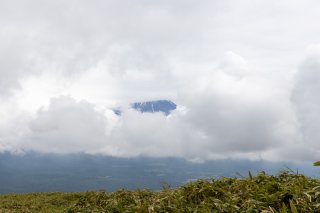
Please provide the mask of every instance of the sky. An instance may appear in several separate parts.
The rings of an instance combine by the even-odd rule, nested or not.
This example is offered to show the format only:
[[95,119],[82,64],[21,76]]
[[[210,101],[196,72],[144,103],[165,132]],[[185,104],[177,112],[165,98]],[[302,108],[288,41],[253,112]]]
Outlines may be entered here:
[[[19,0],[0,0],[0,152],[23,153],[30,152],[72,154],[77,153],[100,154],[121,157],[149,156],[154,157],[179,157],[196,162],[218,159],[240,159],[282,161],[319,161],[320,151],[320,97],[318,93],[320,86],[320,2],[315,0],[300,1],[296,0],[165,0],[161,1],[147,0],[73,0],[67,1]],[[171,100],[179,106],[168,117],[161,113],[141,113],[128,107],[131,102],[157,100]],[[113,113],[113,108],[122,108],[122,115],[118,116]]]

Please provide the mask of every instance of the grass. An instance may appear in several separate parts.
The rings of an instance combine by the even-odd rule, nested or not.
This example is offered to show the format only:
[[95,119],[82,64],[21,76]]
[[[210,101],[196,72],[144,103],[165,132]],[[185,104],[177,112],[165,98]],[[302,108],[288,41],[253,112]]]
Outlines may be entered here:
[[53,192],[48,193],[41,193],[19,194],[14,194],[4,195],[0,196],[0,213],[7,212],[46,212],[50,213],[59,212],[68,212],[69,208],[77,204],[78,201],[84,193],[69,193]]
[[288,172],[283,172],[275,176],[268,175],[262,172],[256,176],[250,175],[246,178],[226,178],[207,180],[200,180],[192,182],[175,189],[165,188],[158,192],[146,190],[127,190],[123,189],[118,191],[109,193],[104,191],[96,192],[68,193],[41,193],[4,195],[0,196],[0,212],[111,212],[144,212],[148,213],[155,212],[259,212],[267,213],[302,212],[320,212],[320,180]]

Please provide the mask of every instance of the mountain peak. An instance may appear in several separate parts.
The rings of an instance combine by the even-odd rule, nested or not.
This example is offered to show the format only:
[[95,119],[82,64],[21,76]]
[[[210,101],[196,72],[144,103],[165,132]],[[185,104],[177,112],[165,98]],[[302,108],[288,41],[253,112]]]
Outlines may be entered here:
[[137,110],[143,113],[149,113],[162,112],[166,115],[169,115],[171,111],[176,109],[177,105],[171,101],[169,100],[152,100],[154,101],[138,102],[132,103],[131,106],[132,108]]

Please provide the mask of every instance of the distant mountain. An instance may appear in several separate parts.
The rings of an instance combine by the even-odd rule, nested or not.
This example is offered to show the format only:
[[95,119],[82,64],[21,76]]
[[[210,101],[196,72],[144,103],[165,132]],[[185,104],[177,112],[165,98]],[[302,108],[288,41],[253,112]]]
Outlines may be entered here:
[[176,109],[177,105],[171,101],[167,100],[156,100],[156,101],[138,102],[133,103],[132,102],[131,107],[143,113],[148,113],[163,112],[165,115],[169,115],[171,111]]
[[120,158],[108,156],[79,154],[60,155],[56,154],[43,154],[31,152],[23,155],[15,155],[8,153],[0,153],[0,194],[11,193],[37,192],[56,191],[80,191],[101,190],[114,191],[123,188],[131,189],[144,188],[148,188],[154,190],[158,190],[162,188],[162,183],[167,183],[174,187],[178,187],[191,180],[201,179],[226,177],[247,176],[249,170],[255,175],[258,171],[264,171],[270,174],[276,174],[281,170],[289,168],[300,173],[314,177],[319,177],[319,170],[308,163],[275,163],[264,161],[232,160],[223,160],[209,161],[202,163],[193,163],[180,158],[154,158],[150,157]]
[[[171,112],[177,108],[177,105],[173,102],[169,100],[156,100],[152,101],[140,102],[135,102],[131,104],[130,103],[130,108],[132,108],[142,113],[150,113],[161,112],[165,114],[165,115],[169,115]],[[115,108],[113,109],[112,109],[115,114],[119,116],[122,114],[122,109],[120,108]]]

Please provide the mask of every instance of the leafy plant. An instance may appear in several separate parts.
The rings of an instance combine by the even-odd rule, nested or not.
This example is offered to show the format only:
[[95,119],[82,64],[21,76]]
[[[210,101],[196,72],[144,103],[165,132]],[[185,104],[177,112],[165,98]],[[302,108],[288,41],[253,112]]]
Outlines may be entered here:
[[320,166],[320,161],[317,161],[316,163],[315,161],[313,165],[316,166]]
[[158,212],[250,212],[277,213],[320,212],[320,180],[291,172],[285,171],[274,176],[261,172],[255,175],[249,172],[248,177],[236,178],[204,179],[188,183],[178,188],[164,187],[162,191],[139,190],[128,190],[124,189],[113,192],[100,191],[96,192],[68,193],[46,193],[18,194],[4,195],[0,196],[0,212],[80,212],[108,212],[112,213],[129,212],[145,212],[149,213]]

